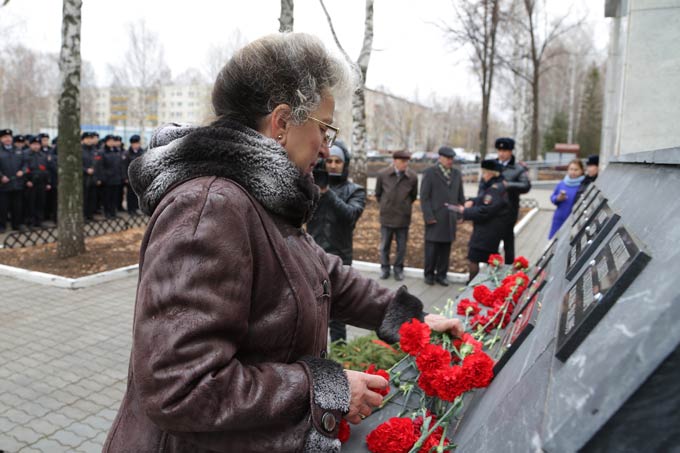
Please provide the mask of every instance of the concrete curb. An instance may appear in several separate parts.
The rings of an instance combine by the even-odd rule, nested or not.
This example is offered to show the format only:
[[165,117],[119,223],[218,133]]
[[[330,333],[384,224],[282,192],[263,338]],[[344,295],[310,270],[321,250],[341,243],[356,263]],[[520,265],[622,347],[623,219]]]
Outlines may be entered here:
[[538,212],[540,208],[534,206],[521,220],[521,221],[516,224],[513,229],[514,235],[517,236],[525,227]]
[[127,277],[136,273],[138,269],[138,264],[77,278],[70,278],[39,272],[3,265],[0,265],[0,275],[9,277],[24,281],[61,288],[70,289],[78,289],[85,288]]
[[[138,264],[128,266],[104,272],[78,278],[70,278],[8,266],[0,264],[0,275],[39,284],[68,289],[81,289],[128,277],[138,272]],[[380,264],[360,261],[354,261],[352,266],[357,270],[377,273],[381,271]],[[533,208],[514,228],[515,235],[519,234],[522,230],[536,214],[540,208]],[[413,278],[422,278],[424,274],[423,269],[407,267],[403,269],[405,276]],[[468,281],[468,273],[449,273],[448,277],[451,282],[464,283]]]

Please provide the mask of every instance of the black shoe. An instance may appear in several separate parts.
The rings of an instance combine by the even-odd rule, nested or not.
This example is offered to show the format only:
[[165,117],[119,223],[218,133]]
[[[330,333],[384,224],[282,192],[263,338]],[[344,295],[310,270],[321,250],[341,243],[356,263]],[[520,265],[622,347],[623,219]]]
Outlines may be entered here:
[[424,283],[427,285],[432,286],[435,284],[434,279],[431,277],[425,277],[424,279]]
[[438,278],[440,279],[436,279],[436,281],[439,285],[443,286],[448,287],[450,283],[449,282],[446,278]]
[[397,281],[403,281],[404,279],[403,271],[399,270],[394,270],[394,279]]
[[383,270],[381,274],[380,279],[382,279],[384,280],[389,278],[391,272]]

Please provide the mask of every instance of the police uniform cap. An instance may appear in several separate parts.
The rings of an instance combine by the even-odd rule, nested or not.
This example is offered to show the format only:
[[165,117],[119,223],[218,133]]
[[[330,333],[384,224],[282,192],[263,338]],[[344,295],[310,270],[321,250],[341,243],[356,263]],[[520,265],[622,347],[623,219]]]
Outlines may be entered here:
[[12,136],[13,135],[13,131],[10,129],[4,129],[0,130],[0,137],[8,135]]
[[599,166],[599,155],[591,155],[587,158],[586,165],[587,166],[595,165],[593,166]]
[[31,137],[28,141],[29,141],[29,144],[37,143],[39,144],[41,143],[41,139],[40,135],[39,135]]
[[109,134],[105,136],[104,135],[103,142],[105,143],[110,140],[115,140],[115,139],[114,135]]
[[449,157],[450,158],[454,158],[456,155],[455,151],[451,148],[447,146],[443,146],[439,148],[438,153],[441,156]]
[[84,140],[82,139],[93,137],[93,134],[90,132],[82,132],[81,136],[81,140]]
[[515,142],[512,138],[503,137],[501,138],[496,139],[495,144],[495,148],[499,150],[514,150]]
[[136,135],[132,135],[129,140],[131,144],[132,143],[137,143],[141,142],[141,139],[139,135],[135,134]]
[[397,151],[393,153],[392,156],[395,159],[404,159],[409,160],[411,157],[411,153],[410,153],[407,151]]
[[13,137],[13,141],[14,143],[18,142],[22,142],[26,140],[26,138],[22,135],[16,135]]
[[481,168],[487,170],[501,172],[502,170],[502,165],[499,163],[494,159],[486,159],[481,162]]
[[113,135],[113,139],[117,141],[122,141],[122,137],[118,135]]
[[49,138],[49,134],[45,133],[40,133],[36,136],[40,139],[45,138]]

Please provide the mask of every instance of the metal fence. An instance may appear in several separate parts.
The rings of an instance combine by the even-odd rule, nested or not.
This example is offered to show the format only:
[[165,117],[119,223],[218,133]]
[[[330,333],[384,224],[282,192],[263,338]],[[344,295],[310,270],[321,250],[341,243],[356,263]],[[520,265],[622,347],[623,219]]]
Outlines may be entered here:
[[[93,237],[111,233],[119,232],[138,227],[144,227],[148,224],[149,217],[138,215],[125,218],[121,217],[89,222],[84,224],[84,231],[85,237]],[[17,231],[9,233],[5,238],[2,245],[3,248],[21,248],[57,242],[57,227],[51,227],[49,228],[35,228],[28,231],[22,232]]]

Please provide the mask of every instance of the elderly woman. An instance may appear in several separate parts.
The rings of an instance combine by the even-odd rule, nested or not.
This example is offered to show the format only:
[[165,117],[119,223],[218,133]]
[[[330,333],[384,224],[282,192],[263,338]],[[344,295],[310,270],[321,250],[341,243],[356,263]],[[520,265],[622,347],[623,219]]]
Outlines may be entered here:
[[343,265],[340,258],[326,254],[301,228],[313,212],[320,195],[310,174],[318,157],[326,156],[338,130],[333,125],[334,95],[348,81],[346,66],[329,55],[317,38],[301,34],[269,35],[239,50],[219,73],[211,98],[217,119],[208,127],[190,128],[165,127],[156,132],[149,151],[130,165],[130,182],[151,219],[142,244],[128,387],[103,451],[114,452],[312,452],[339,451],[338,428],[341,416],[356,424],[383,400],[374,390],[388,385],[381,377],[343,370],[340,365],[326,358],[328,317],[375,330],[384,341],[397,342],[399,325],[413,317],[423,319],[436,330],[460,334],[460,322],[422,313],[422,303],[403,288],[393,293]]
[[503,234],[503,228],[507,223],[511,215],[510,206],[507,194],[501,173],[502,169],[501,164],[493,159],[488,159],[481,162],[481,175],[482,179],[477,197],[467,200],[464,206],[456,205],[451,208],[462,215],[464,220],[473,220],[473,232],[469,242],[468,258],[469,276],[469,282],[478,274],[480,262],[487,262],[491,254],[498,253],[499,247]]

